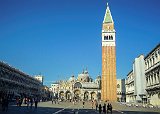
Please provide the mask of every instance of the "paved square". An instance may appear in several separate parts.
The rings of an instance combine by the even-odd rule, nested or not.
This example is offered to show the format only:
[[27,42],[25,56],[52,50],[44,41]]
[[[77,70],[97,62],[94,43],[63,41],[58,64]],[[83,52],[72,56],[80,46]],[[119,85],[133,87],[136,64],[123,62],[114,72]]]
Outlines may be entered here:
[[[49,102],[41,102],[38,104],[38,108],[36,110],[34,106],[32,108],[28,107],[24,104],[20,107],[18,107],[15,105],[9,105],[8,111],[4,112],[0,111],[0,114],[99,114],[99,112],[95,110],[95,106],[94,109],[92,109],[91,102],[86,102],[84,108],[83,107],[82,102],[79,102],[74,105],[73,103],[69,102],[61,102],[58,104],[52,104],[50,100]],[[113,107],[113,114],[146,114],[160,114],[160,109],[147,108],[137,107],[128,107],[119,103],[112,103]],[[102,103],[101,103],[102,105],[104,104]]]

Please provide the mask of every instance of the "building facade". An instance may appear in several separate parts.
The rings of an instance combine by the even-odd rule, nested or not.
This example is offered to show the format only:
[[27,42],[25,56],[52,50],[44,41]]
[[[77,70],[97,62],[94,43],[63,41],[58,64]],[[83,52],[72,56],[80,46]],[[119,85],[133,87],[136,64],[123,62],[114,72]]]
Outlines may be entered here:
[[40,96],[41,94],[41,86],[42,88],[40,81],[39,81],[27,74],[26,74],[23,72],[13,67],[12,67],[6,63],[0,61],[0,98],[5,97],[3,96],[8,96],[12,97],[17,96],[23,97],[32,96]]
[[39,80],[42,84],[43,86],[44,77],[41,75],[37,75],[36,74],[35,79]]
[[147,102],[146,95],[146,84],[145,71],[144,56],[145,55],[140,55],[139,57],[135,58],[133,65],[133,70],[127,75],[126,84],[126,101],[129,102],[136,102],[145,103]]
[[[87,70],[86,70],[79,74],[78,73],[78,77],[76,79],[75,76],[71,76],[68,80],[63,80],[52,83],[50,89],[53,93],[54,94],[53,97],[54,98],[66,100],[71,100],[75,99],[84,100],[100,100],[101,98],[101,76],[96,76],[98,77],[94,80],[91,78]],[[126,99],[125,79],[117,79],[117,93],[117,101],[121,102],[125,102]]]
[[160,44],[159,44],[146,56],[141,55],[137,58],[136,58],[133,64],[133,70],[127,75],[126,84],[126,102],[140,102],[154,105],[155,106],[160,106]]
[[126,92],[125,83],[125,79],[117,79],[117,101],[120,102],[125,102],[126,100]]
[[134,102],[135,101],[134,90],[135,86],[134,88],[134,79],[133,70],[129,72],[127,76],[126,83],[125,82],[126,86],[126,102]]
[[146,84],[146,89],[147,93],[148,103],[152,104],[156,106],[160,106],[160,44],[158,44],[145,58],[145,68]]
[[108,5],[107,3],[107,7],[103,22],[102,33],[102,88],[101,92],[102,94],[101,99],[104,101],[108,101],[106,100],[113,101],[117,101],[117,91],[116,84],[117,86],[116,77],[116,52],[115,35],[116,33],[114,28],[114,24],[110,10]]
[[101,78],[99,75],[93,82],[93,80],[90,76],[87,70],[83,71],[82,73],[78,74],[78,76],[76,79],[75,76],[71,76],[68,80],[64,80],[58,81],[58,84],[56,81],[56,86],[54,82],[51,86],[52,89],[57,90],[54,92],[59,94],[56,96],[60,99],[65,100],[74,100],[72,99],[79,100],[97,100],[101,98],[101,91],[100,89],[101,85],[100,87],[101,82]]
[[134,84],[134,91],[135,89],[134,93],[136,101],[137,102],[141,102],[145,103],[146,101],[146,89],[145,91],[146,87],[146,83],[145,72],[144,55],[140,55],[139,57],[135,58],[135,60],[133,64],[133,67],[134,81],[135,79]]

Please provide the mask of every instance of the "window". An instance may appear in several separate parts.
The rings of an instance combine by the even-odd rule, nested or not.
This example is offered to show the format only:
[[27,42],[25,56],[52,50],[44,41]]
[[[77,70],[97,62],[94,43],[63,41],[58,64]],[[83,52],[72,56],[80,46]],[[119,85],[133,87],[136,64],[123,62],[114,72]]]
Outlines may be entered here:
[[120,86],[121,85],[117,84],[117,88],[120,88]]
[[113,36],[111,36],[111,40],[113,40]]
[[104,36],[104,40],[108,40],[108,36]]
[[74,88],[82,88],[82,84],[80,82],[76,82],[74,85]]

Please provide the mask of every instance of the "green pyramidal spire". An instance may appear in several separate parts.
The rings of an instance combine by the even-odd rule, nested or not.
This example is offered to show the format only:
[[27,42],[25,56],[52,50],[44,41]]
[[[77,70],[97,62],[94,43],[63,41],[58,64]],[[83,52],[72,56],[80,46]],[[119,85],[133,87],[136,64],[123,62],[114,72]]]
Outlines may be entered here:
[[113,21],[111,13],[107,2],[107,7],[106,12],[104,18],[103,23],[113,23]]

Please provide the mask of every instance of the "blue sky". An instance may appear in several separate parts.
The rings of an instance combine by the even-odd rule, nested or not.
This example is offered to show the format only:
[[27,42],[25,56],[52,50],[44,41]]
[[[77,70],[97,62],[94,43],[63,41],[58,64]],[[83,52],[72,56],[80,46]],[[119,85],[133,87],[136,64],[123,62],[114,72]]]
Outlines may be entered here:
[[[66,79],[73,75],[77,76],[81,72],[83,68],[87,68],[91,76],[94,78],[101,72],[101,33],[102,23],[106,8],[106,0],[0,0],[0,60],[6,62],[30,75],[35,75],[40,73],[45,76],[45,84],[49,84],[48,81],[54,81],[62,79]],[[128,72],[132,69],[132,65],[134,58],[142,54],[146,55],[149,52],[160,42],[160,0],[108,0],[115,26],[116,32],[116,37],[117,71],[117,78],[125,78]]]

